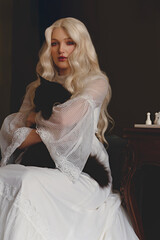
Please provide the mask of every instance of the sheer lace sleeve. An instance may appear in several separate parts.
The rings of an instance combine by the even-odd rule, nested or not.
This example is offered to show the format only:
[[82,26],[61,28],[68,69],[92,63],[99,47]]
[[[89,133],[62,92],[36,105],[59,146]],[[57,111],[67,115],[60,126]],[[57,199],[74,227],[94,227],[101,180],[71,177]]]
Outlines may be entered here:
[[74,182],[79,176],[86,162],[88,157],[91,152],[93,137],[95,137],[94,126],[94,108],[100,107],[107,93],[108,85],[106,79],[96,79],[88,83],[84,90],[76,97],[58,106],[53,107],[53,111],[52,115],[49,120],[44,120],[39,113],[36,119],[37,127],[37,131],[48,149],[52,158],[53,158],[55,162],[57,167],[64,173]]
[[11,157],[14,152],[21,144],[26,138],[30,132],[32,130],[31,129],[25,126],[26,118],[32,107],[31,106],[29,99],[29,93],[27,92],[22,104],[22,105],[18,113],[14,113],[6,117],[2,125],[0,132],[0,146],[2,157],[1,162],[1,166],[5,165],[12,162],[12,157]]

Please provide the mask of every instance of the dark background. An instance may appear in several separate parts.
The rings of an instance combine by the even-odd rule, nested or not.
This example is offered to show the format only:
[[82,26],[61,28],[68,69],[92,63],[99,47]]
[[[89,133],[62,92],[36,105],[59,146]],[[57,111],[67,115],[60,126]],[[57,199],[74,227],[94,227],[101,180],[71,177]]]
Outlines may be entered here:
[[136,123],[144,123],[146,119],[146,114],[149,110],[153,121],[155,112],[160,111],[159,97],[160,59],[160,1],[150,0],[116,0],[112,1],[102,0],[57,0],[0,0],[0,114],[0,125],[5,116],[12,112],[16,112],[20,106],[25,90],[27,84],[36,79],[35,70],[38,59],[38,52],[44,39],[44,32],[46,28],[59,18],[69,16],[77,18],[85,23],[91,36],[98,55],[101,68],[108,75],[112,89],[112,99],[109,106],[109,111],[115,122],[114,132],[120,136],[124,127],[131,127]]

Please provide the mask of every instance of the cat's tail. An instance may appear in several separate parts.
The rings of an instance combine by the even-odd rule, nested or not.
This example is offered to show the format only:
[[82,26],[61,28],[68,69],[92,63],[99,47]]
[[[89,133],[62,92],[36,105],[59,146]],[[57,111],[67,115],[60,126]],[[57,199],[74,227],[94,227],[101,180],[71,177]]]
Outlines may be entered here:
[[85,166],[83,170],[83,172],[88,173],[93,179],[97,181],[100,186],[101,187],[103,188],[108,186],[109,182],[109,175],[107,170],[103,164],[103,163],[100,162],[96,156],[92,156],[90,155]]

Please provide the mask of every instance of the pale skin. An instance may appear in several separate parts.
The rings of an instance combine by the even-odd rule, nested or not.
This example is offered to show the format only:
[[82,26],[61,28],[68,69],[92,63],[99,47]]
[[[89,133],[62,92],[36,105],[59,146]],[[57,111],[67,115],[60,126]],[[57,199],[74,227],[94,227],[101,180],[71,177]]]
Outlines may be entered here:
[[55,28],[52,34],[51,39],[51,52],[52,58],[58,70],[59,75],[64,75],[69,74],[70,70],[70,66],[68,60],[68,58],[74,50],[75,48],[75,44],[74,42],[69,36],[63,28]]
[[[74,50],[76,46],[76,45],[74,42],[63,28],[59,27],[60,28],[55,28],[52,33],[51,40],[51,55],[54,63],[58,71],[58,74],[61,75],[65,75],[69,74],[70,70],[70,66],[68,60],[68,58]],[[34,144],[38,143],[42,141],[39,135],[37,134],[35,129],[33,129],[25,140],[20,146],[19,148],[22,149],[30,146]],[[27,127],[31,127],[31,125],[35,123],[35,121],[36,113],[32,111],[28,116],[26,121],[26,125]]]

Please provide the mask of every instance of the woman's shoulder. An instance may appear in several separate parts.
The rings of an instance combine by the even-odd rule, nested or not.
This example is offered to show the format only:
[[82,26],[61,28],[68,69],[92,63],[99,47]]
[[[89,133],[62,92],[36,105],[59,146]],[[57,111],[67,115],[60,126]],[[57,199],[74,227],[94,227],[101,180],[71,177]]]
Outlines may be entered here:
[[106,82],[108,82],[109,79],[108,78],[106,74],[102,72],[98,73],[89,73],[86,77],[86,82],[88,82],[92,81],[90,82],[98,80]]
[[109,80],[107,76],[103,73],[94,73],[96,74],[90,73],[90,75],[89,73],[87,77],[86,75],[85,82],[86,83],[85,86],[89,86],[93,85],[95,88],[96,84],[98,86],[103,86],[105,88],[107,87],[108,89],[109,81]]
[[34,81],[27,85],[23,99],[22,104],[19,110],[20,112],[24,112],[32,110],[34,108],[33,99],[35,94],[35,90],[38,85],[39,85],[37,80],[35,81]]
[[33,89],[37,88],[40,84],[40,80],[38,79],[36,80],[31,82],[27,85],[26,89],[26,93],[32,90]]

